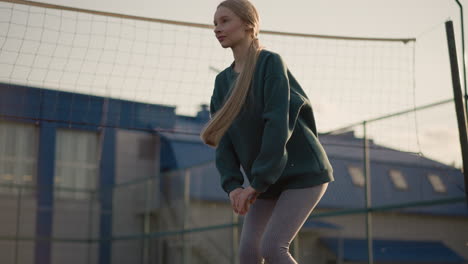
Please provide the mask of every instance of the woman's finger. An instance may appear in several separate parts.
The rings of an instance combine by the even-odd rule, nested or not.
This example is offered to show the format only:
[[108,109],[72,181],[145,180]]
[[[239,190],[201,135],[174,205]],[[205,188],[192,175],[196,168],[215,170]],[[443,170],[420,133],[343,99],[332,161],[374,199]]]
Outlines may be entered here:
[[235,207],[234,202],[235,201],[231,200],[231,205],[233,209],[234,212],[236,212],[236,208]]
[[242,215],[241,200],[241,196],[239,196],[237,200],[236,207],[240,215],[241,213]]
[[248,210],[249,204],[248,197],[244,194],[242,195],[241,196],[240,201],[239,208],[242,214],[246,214]]
[[243,193],[240,193],[237,200],[237,208],[240,213],[242,213],[243,209],[243,195],[244,197]]
[[239,204],[238,199],[239,201],[239,196],[236,196],[234,199],[234,203],[233,205],[235,209],[236,212],[239,213],[239,209],[238,204]]
[[242,191],[244,189],[239,188],[234,190],[233,189],[231,198],[232,200],[232,205],[235,213],[239,213],[238,205],[238,201],[239,195]]
[[238,213],[237,210],[236,206],[235,205],[235,201],[234,196],[232,196],[230,197],[231,205],[232,207],[234,212],[237,213]]

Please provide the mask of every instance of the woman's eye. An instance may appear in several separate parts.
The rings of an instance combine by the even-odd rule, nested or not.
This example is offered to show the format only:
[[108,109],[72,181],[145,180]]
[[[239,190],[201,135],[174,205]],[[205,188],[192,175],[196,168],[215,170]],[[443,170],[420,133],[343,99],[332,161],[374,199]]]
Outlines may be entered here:
[[[218,22],[221,24],[228,22],[229,22],[229,19],[222,19]],[[214,23],[214,26],[217,26],[218,24],[219,23]]]

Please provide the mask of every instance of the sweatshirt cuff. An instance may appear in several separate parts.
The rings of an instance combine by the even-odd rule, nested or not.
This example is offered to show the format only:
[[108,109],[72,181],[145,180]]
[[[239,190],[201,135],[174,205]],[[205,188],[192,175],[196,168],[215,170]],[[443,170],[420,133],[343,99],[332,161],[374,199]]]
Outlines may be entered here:
[[238,188],[243,188],[242,184],[241,184],[238,182],[233,181],[231,182],[230,182],[226,184],[225,183],[224,189],[225,191],[228,195],[229,197],[229,193],[234,190]]
[[258,180],[258,178],[257,178],[253,180],[251,186],[252,188],[261,193],[265,192],[268,188],[270,184],[264,181]]

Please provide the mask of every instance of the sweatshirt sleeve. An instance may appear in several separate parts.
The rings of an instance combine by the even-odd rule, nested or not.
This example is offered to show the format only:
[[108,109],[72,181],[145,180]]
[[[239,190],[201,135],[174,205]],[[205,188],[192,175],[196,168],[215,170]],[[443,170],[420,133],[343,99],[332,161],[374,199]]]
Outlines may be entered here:
[[263,89],[264,105],[262,116],[264,122],[264,126],[260,151],[253,164],[251,171],[253,178],[251,185],[254,189],[260,192],[265,192],[269,186],[278,180],[286,166],[288,158],[288,154],[286,150],[286,145],[292,133],[292,128],[289,127],[290,88],[286,66],[279,55],[274,54],[267,63]]
[[[242,188],[244,178],[240,170],[240,162],[236,154],[231,140],[228,133],[226,132],[221,139],[216,149],[216,166],[220,174],[221,185],[223,189],[228,195],[233,190],[237,188]],[[210,115],[213,116],[216,111],[213,96],[210,105]]]

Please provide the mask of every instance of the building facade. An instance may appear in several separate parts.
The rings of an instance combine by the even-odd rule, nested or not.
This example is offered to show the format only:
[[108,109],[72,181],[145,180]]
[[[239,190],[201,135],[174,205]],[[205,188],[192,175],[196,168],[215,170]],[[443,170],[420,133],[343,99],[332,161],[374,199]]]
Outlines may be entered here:
[[[0,263],[11,263],[236,263],[237,246],[243,218],[233,214],[227,196],[219,187],[219,176],[214,164],[214,150],[201,142],[198,134],[210,116],[205,105],[195,117],[177,115],[174,107],[156,105],[0,83]],[[362,149],[363,140],[350,133],[319,136],[333,165],[336,181],[332,183],[324,197],[291,246],[291,250],[300,263],[362,263],[367,261],[367,232],[371,230],[374,262],[411,263],[468,263],[468,212],[464,199],[463,175],[459,170],[426,158],[370,143],[371,210],[366,210]]]

